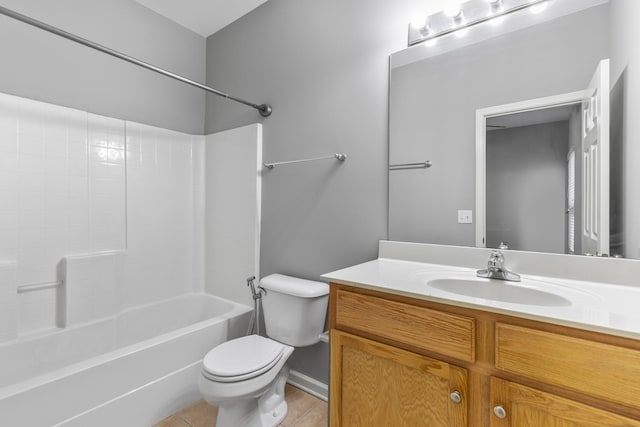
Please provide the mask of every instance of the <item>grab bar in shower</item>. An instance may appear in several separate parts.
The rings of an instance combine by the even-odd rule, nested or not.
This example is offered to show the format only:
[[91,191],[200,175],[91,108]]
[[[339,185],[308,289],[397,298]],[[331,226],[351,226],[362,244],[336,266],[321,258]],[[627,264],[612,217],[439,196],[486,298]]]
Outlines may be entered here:
[[409,163],[397,164],[389,165],[389,170],[394,170],[415,169],[424,169],[429,168],[431,167],[433,163],[431,161],[427,160],[426,161],[417,163]]
[[54,288],[61,286],[65,282],[61,281],[51,282],[44,282],[28,284],[18,285],[17,290],[18,293],[22,293],[34,291],[47,289]]
[[271,170],[276,166],[279,165],[298,163],[305,162],[320,160],[329,159],[335,159],[343,162],[347,159],[347,155],[343,153],[337,153],[329,156],[318,157],[305,159],[287,161],[267,163],[263,163],[264,167]]

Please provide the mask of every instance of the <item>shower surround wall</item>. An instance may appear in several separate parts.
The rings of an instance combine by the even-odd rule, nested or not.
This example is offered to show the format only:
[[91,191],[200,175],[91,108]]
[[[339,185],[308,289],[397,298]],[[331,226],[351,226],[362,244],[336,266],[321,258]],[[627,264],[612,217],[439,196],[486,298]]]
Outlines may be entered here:
[[[207,138],[95,115],[0,93],[0,310],[0,360],[17,368],[0,374],[0,425],[57,425],[115,425],[122,420],[122,413],[135,425],[150,425],[200,398],[195,382],[205,353],[225,341],[240,336],[245,332],[252,307],[205,294],[205,252],[211,268],[206,289],[229,298],[246,301],[249,295],[244,279],[257,274],[260,227],[261,125],[253,125]],[[33,401],[45,402],[37,412],[32,411]],[[205,219],[205,206],[212,213]],[[97,381],[101,387],[86,386]]]
[[[200,231],[203,226],[203,216],[198,207],[203,197],[203,150],[204,138],[105,117],[3,94],[0,98],[0,296],[0,340],[6,340],[111,315],[125,308],[204,290]],[[58,282],[64,278],[68,280],[61,286],[18,293],[17,286]]]
[[127,255],[124,266],[125,282],[123,289],[123,300],[127,304],[136,305],[153,300],[164,299],[190,292],[202,292],[204,288],[203,246],[204,212],[204,136],[196,136],[140,124],[127,122]]

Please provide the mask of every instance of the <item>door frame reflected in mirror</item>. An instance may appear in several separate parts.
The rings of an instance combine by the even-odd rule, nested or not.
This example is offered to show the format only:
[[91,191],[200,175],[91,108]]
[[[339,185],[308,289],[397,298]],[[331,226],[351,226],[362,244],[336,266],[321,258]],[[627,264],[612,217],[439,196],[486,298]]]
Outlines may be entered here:
[[475,243],[476,247],[486,247],[486,143],[487,119],[514,114],[570,105],[581,104],[590,97],[590,90],[584,90],[512,103],[488,107],[476,110],[476,186],[475,208],[476,212]]

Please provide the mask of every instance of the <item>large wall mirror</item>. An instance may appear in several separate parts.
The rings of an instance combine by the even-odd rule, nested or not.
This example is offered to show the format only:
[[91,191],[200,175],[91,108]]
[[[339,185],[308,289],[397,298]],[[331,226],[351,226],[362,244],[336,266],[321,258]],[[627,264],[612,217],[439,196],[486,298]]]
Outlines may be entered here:
[[524,10],[506,17],[513,25],[502,28],[486,23],[470,28],[464,38],[451,34],[430,45],[423,43],[393,54],[390,59],[390,105],[389,240],[483,247],[496,247],[543,252],[640,258],[640,245],[633,233],[640,224],[633,188],[640,184],[640,172],[628,156],[630,142],[623,131],[624,106],[631,95],[625,81],[632,70],[625,67],[629,56],[638,55],[624,23],[615,21],[640,12],[637,2],[626,0],[554,0],[540,15]]

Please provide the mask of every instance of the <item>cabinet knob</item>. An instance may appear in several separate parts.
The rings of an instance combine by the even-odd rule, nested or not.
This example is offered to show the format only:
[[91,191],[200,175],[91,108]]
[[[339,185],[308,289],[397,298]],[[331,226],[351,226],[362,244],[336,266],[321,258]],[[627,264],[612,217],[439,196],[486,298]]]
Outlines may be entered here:
[[457,404],[461,403],[462,401],[462,397],[459,391],[454,391],[450,393],[450,397],[451,401]]
[[502,405],[498,405],[493,408],[493,412],[496,417],[502,419],[506,418],[507,414],[507,413],[503,406]]

